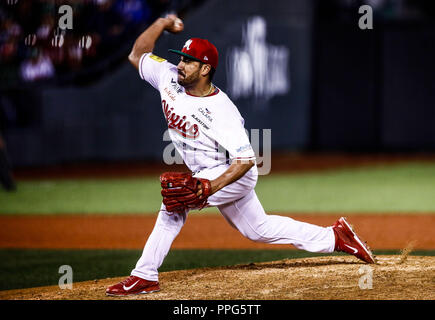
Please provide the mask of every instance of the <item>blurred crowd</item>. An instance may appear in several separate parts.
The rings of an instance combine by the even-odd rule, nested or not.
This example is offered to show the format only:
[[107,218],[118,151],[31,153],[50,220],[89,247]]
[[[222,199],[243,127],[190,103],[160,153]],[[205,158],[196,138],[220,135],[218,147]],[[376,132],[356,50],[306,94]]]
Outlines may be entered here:
[[[3,0],[0,5],[0,53],[1,83],[31,82],[36,80],[49,79],[82,69],[104,59],[117,50],[129,39],[145,26],[153,16],[153,6],[163,6],[169,1],[123,0]],[[67,11],[59,11],[59,7],[67,5],[72,9],[71,30],[58,22],[61,20],[68,21]]]

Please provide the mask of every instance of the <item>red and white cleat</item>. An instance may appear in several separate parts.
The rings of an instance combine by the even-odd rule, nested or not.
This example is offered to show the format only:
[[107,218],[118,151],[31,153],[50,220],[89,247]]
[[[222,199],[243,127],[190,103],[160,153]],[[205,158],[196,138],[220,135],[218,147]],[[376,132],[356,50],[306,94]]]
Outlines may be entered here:
[[111,286],[106,289],[106,295],[111,296],[126,296],[130,295],[150,293],[155,292],[160,290],[159,281],[150,281],[134,276],[129,276],[129,277],[115,285]]
[[343,216],[338,220],[337,220],[333,226],[333,230],[335,235],[335,251],[339,251],[347,253],[353,255],[363,261],[370,264],[377,263],[374,256],[370,249],[354,231],[350,225]]

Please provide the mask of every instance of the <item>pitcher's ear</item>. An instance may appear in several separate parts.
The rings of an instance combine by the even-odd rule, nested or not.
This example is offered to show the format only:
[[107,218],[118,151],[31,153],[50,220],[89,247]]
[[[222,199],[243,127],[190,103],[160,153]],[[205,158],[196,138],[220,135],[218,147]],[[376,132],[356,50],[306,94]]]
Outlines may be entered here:
[[202,70],[201,74],[204,76],[205,76],[210,73],[211,69],[211,65],[208,64],[204,64]]

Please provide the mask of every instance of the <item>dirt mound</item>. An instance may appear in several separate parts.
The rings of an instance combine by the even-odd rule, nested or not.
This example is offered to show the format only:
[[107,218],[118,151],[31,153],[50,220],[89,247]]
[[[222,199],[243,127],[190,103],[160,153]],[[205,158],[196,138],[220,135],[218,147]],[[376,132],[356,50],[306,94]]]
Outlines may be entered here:
[[[338,299],[399,300],[406,299],[435,300],[435,257],[408,256],[406,252],[403,256],[379,256],[377,265],[367,265],[350,256],[338,256],[285,260],[245,265],[164,272],[160,274],[161,291],[153,294],[126,297],[122,299],[179,300],[249,300]],[[72,290],[62,289],[56,286],[4,291],[0,292],[0,299],[45,300],[64,299],[85,300],[119,299],[105,296],[106,287],[123,279],[123,277],[74,283]]]

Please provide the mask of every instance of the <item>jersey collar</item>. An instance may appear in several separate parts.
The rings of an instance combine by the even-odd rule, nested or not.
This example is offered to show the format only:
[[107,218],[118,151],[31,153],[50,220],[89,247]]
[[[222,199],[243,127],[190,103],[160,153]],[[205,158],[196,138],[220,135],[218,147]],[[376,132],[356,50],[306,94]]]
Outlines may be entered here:
[[[220,90],[218,89],[220,88],[215,87],[216,89],[215,91],[206,96],[200,97],[203,98],[210,97],[218,94]],[[185,91],[186,94],[193,97],[199,97],[201,96],[197,96],[189,93],[190,92]]]

